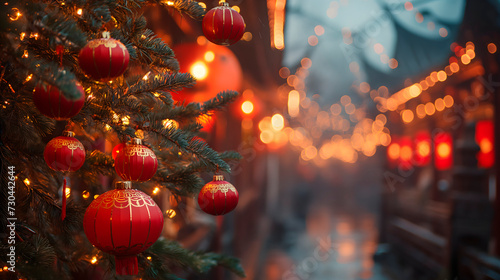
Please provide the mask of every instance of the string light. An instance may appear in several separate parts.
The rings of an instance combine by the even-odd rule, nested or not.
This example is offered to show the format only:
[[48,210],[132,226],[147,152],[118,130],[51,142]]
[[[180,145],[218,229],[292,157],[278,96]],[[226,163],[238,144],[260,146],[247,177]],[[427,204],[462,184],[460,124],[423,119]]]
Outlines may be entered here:
[[30,180],[27,178],[23,181],[26,186],[29,186],[30,184]]
[[83,12],[83,11],[80,7],[77,11],[77,14],[81,16]]
[[19,19],[22,15],[19,10],[19,9],[16,8],[12,8],[12,12],[13,12],[10,17],[11,22],[12,21],[15,21]]
[[71,188],[67,187],[65,190],[65,194],[66,198],[69,198],[71,193]]
[[25,80],[27,82],[31,80],[33,76],[33,74],[30,74],[30,76],[29,74]]
[[152,193],[154,194],[152,195],[156,195],[160,190],[160,188],[159,187],[155,187]]
[[172,219],[173,218],[176,216],[176,211],[173,209],[168,209],[170,210],[166,210],[165,212],[168,218]]
[[88,199],[90,197],[90,193],[86,190],[85,190],[82,192],[82,196],[84,199]]
[[95,256],[93,256],[90,262],[93,264],[96,264],[97,262],[97,257]]

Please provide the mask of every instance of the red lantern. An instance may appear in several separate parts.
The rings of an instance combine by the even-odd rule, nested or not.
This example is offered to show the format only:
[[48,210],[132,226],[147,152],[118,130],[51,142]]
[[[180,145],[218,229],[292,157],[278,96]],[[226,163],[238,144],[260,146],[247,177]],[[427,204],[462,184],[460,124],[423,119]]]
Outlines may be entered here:
[[157,170],[158,164],[157,158],[153,151],[146,146],[142,145],[141,139],[135,138],[132,140],[132,144],[126,145],[117,155],[115,159],[115,170],[119,176],[128,181],[147,181],[153,177]]
[[214,97],[220,92],[226,90],[232,90],[237,91],[240,89],[242,81],[242,71],[238,59],[230,49],[226,47],[212,44],[199,45],[195,43],[183,44],[175,46],[174,50],[180,66],[180,72],[190,73],[198,80],[195,86],[172,94],[172,98],[179,102],[204,102]]
[[118,275],[133,275],[138,274],[138,263],[136,255],[142,252],[152,245],[158,238],[162,232],[163,224],[163,215],[161,210],[150,196],[138,190],[131,189],[132,183],[128,181],[116,183],[116,188],[98,196],[89,206],[86,211],[83,222],[84,227],[84,231],[89,241],[97,248],[105,252],[115,255],[115,270]]
[[450,133],[443,132],[438,134],[434,137],[435,149],[435,163],[436,169],[441,170],[446,170],[451,168],[453,164],[453,142],[452,137]]
[[227,213],[233,210],[237,206],[239,198],[239,195],[236,189],[233,185],[226,181],[224,181],[224,177],[221,175],[215,175],[212,181],[206,184],[201,190],[198,197],[198,203],[201,209],[205,212],[212,215],[222,215]]
[[415,146],[414,161],[417,166],[424,166],[430,163],[431,147],[431,138],[429,133],[425,131],[420,131],[422,132],[417,133],[415,140]]
[[494,163],[494,123],[490,120],[477,121],[476,128],[475,139],[480,148],[480,150],[477,155],[478,163],[478,167],[488,168],[492,167]]
[[80,52],[78,57],[80,68],[90,77],[95,80],[106,82],[111,80],[123,74],[128,66],[129,60],[129,53],[125,46],[119,41],[109,37],[109,32],[104,32],[103,34],[104,38],[91,40]]
[[202,25],[203,33],[208,40],[219,45],[231,45],[239,41],[243,35],[245,30],[245,23],[242,16],[235,10],[229,7],[228,2],[221,2],[218,7],[216,7],[207,12],[203,20]]
[[48,142],[45,148],[44,153],[44,157],[45,161],[50,168],[56,171],[75,171],[79,169],[83,164],[85,160],[85,150],[81,142],[74,138],[74,133],[70,131],[66,131],[64,136],[60,136],[55,138]]
[[55,120],[65,120],[73,117],[78,114],[84,105],[85,97],[83,88],[78,82],[76,83],[77,89],[82,95],[78,98],[74,100],[66,98],[62,92],[56,87],[49,84],[41,83],[36,86],[33,93],[33,101],[38,110],[44,115]]

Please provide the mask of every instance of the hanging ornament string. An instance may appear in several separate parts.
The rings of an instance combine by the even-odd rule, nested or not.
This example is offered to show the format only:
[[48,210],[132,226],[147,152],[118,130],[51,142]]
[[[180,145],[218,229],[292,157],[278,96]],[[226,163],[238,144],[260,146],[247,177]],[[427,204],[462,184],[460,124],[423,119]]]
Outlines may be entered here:
[[64,220],[66,216],[66,202],[67,198],[66,195],[67,185],[67,181],[65,177],[63,182],[62,197],[62,208],[61,217],[61,221],[65,221]]

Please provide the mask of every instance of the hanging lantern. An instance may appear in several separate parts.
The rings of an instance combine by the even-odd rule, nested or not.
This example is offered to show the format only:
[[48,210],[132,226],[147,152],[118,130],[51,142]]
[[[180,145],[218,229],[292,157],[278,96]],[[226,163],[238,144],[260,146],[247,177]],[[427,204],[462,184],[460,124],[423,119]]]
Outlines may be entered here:
[[138,190],[131,188],[133,184],[129,181],[120,181],[115,184],[115,189],[100,195],[90,204],[85,213],[83,223],[85,233],[89,241],[97,248],[107,253],[115,255],[115,269],[117,275],[134,275],[138,274],[138,261],[136,255],[142,252],[151,246],[159,237],[162,231],[163,225],[163,215],[161,210],[150,196]]
[[180,72],[189,73],[197,79],[196,85],[190,88],[187,88],[181,91],[172,93],[172,98],[176,101],[181,102],[204,102],[214,97],[220,92],[226,90],[239,91],[242,83],[242,72],[240,64],[237,58],[229,48],[222,46],[211,44],[200,45],[196,43],[190,43],[188,44],[182,44],[178,45],[173,48],[180,66]]
[[447,170],[451,168],[453,164],[453,142],[451,134],[446,132],[442,132],[437,134],[434,138],[434,142],[435,148],[434,157],[435,165],[437,170]]
[[33,92],[33,101],[36,107],[43,115],[56,120],[65,120],[73,117],[78,114],[84,105],[85,100],[85,96],[83,88],[80,83],[76,82],[77,90],[81,93],[81,97],[74,100],[66,98],[62,92],[57,87],[44,83],[39,83],[35,88]]
[[477,155],[478,162],[478,166],[484,168],[489,168],[493,166],[495,157],[494,154],[494,126],[493,121],[489,120],[483,120],[477,122],[476,127],[475,139],[480,148],[480,150]]
[[85,160],[85,150],[81,142],[74,138],[74,133],[70,131],[65,131],[64,136],[60,136],[55,138],[48,142],[45,148],[44,153],[44,159],[48,166],[52,169],[56,171],[64,171],[62,172],[71,171],[75,171],[79,169],[83,164]]
[[115,170],[122,179],[129,181],[147,181],[153,177],[156,172],[158,165],[157,158],[153,151],[146,146],[142,145],[142,140],[138,138],[133,138],[131,144],[127,145],[116,155],[115,162]]
[[201,209],[205,212],[212,215],[223,215],[233,210],[237,205],[239,199],[239,195],[236,189],[233,185],[226,181],[224,181],[224,177],[221,175],[215,175],[212,181],[206,184],[201,190],[198,197],[198,203]]
[[414,163],[418,166],[424,166],[429,164],[430,163],[431,155],[431,139],[430,134],[426,131],[422,131],[417,133],[415,140],[415,144]]
[[231,8],[227,2],[223,1],[216,7],[207,12],[202,21],[202,29],[206,38],[213,43],[220,45],[231,45],[239,41],[243,35],[245,30],[245,23],[243,17],[235,10]]
[[103,38],[91,40],[84,48],[82,48],[79,54],[78,59],[80,67],[86,75],[93,79],[98,81],[107,82],[123,74],[127,68],[129,61],[129,54],[127,48],[118,40],[110,38],[109,32],[103,32]]

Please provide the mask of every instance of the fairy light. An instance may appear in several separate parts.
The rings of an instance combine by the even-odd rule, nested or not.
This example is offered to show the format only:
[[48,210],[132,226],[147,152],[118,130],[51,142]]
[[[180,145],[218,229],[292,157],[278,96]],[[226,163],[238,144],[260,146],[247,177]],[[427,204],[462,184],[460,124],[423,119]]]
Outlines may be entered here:
[[124,125],[129,125],[130,123],[130,116],[125,116],[121,118],[123,126]]
[[173,209],[168,209],[170,210],[166,210],[165,212],[168,218],[172,219],[173,218],[176,216],[176,211]]
[[97,195],[94,195],[94,199],[97,199],[99,196],[99,194],[95,194]]
[[147,256],[147,258],[150,262],[152,259],[152,257],[151,256]]
[[24,58],[28,58],[29,55],[27,50],[24,50],[24,52],[22,56]]
[[81,16],[83,12],[83,11],[80,7],[77,11],[77,14]]
[[95,256],[93,256],[90,262],[93,264],[96,264],[97,262],[97,257]]
[[23,181],[26,186],[29,186],[30,184],[30,180],[27,178]]
[[172,1],[166,1],[166,4],[169,6],[173,6],[174,4],[174,2]]
[[154,194],[152,195],[157,195],[155,194],[159,193],[160,189],[159,187],[155,187],[152,193]]
[[271,46],[276,49],[281,50],[285,48],[284,41],[284,28],[285,12],[286,0],[268,0],[267,3],[269,12],[269,16],[270,20],[269,20],[271,32]]
[[19,10],[20,9],[14,8],[12,8],[13,14],[11,14],[10,19],[11,21],[15,21],[19,19],[22,15]]
[[27,33],[23,32],[21,33],[20,34],[20,40],[23,41],[26,35],[26,34]]
[[90,196],[90,195],[89,191],[85,190],[82,192],[82,196],[84,199],[88,199]]
[[71,188],[67,187],[65,190],[65,194],[66,198],[69,198],[71,194]]
[[254,106],[252,102],[248,100],[247,100],[242,103],[241,108],[242,112],[246,114],[251,114],[254,110]]
[[204,56],[205,61],[210,62],[211,62],[215,59],[215,55],[213,51],[207,51]]
[[31,80],[33,76],[33,74],[30,74],[30,76],[29,74],[25,80],[27,82]]
[[151,72],[150,70],[149,72],[148,72],[144,75],[142,79],[146,81],[146,79],[147,81]]

